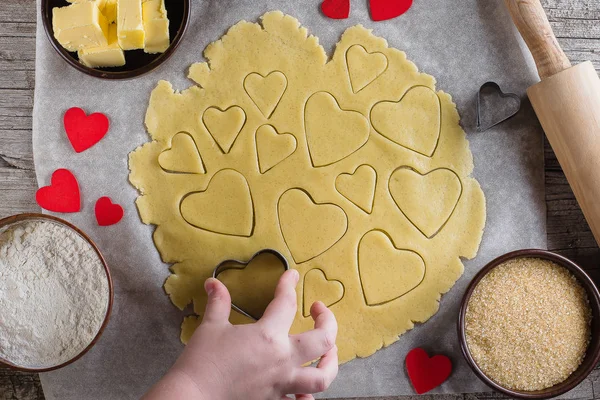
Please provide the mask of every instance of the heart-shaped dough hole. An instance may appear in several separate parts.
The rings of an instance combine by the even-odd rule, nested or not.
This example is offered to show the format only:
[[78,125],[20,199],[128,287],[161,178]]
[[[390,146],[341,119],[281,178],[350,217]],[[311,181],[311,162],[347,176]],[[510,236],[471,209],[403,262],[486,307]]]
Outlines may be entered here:
[[306,317],[310,316],[310,310],[314,302],[319,301],[323,302],[328,308],[340,301],[343,297],[345,292],[345,288],[342,282],[338,280],[328,279],[324,271],[320,269],[312,269],[305,274],[303,287],[304,291],[303,302],[303,315]]
[[441,127],[441,106],[440,101],[436,93],[428,87],[416,86],[408,91],[398,102],[383,101],[376,104],[371,111],[371,121],[375,130],[385,137],[401,146],[428,157],[432,157],[438,145]]
[[337,177],[335,185],[337,190],[341,194],[351,202],[369,214],[372,212],[376,187],[377,175],[375,169],[368,165],[362,165],[352,174],[342,174]]
[[191,135],[185,132],[180,132],[173,137],[171,144],[171,148],[164,151],[159,155],[158,161],[161,168],[167,172],[176,173],[203,174],[206,172],[200,155],[197,147]]
[[347,230],[347,216],[341,208],[333,204],[317,204],[307,192],[301,189],[290,189],[281,196],[278,206],[278,212],[281,230],[287,245],[296,263],[301,263],[314,258],[328,250],[344,236]]
[[276,109],[286,91],[288,82],[286,77],[281,71],[274,71],[265,76],[256,73],[252,73],[247,76],[244,81],[244,87],[248,95],[257,107],[266,118],[270,118]]
[[216,276],[228,289],[231,295],[232,303],[255,319],[260,319],[267,307],[274,297],[275,289],[280,278],[285,271],[285,267],[281,260],[275,254],[268,252],[260,252],[252,258],[249,262],[245,263],[235,261],[231,261],[224,265],[224,270]]
[[254,216],[253,203],[249,186],[244,176],[236,171],[228,169],[217,172],[209,183],[205,191],[190,193],[183,198],[180,205],[181,215],[187,223],[197,228],[212,232],[226,235],[248,237],[252,235],[254,227]]
[[383,53],[379,52],[369,53],[362,45],[353,45],[346,51],[346,59],[348,71],[353,92],[357,93],[369,85],[385,72],[388,66],[388,59]]
[[326,92],[319,92],[312,95],[307,102],[305,110],[305,124],[307,141],[312,162],[315,167],[327,166],[342,160],[360,149],[369,140],[370,126],[368,120],[360,112],[344,110],[340,107],[334,96]]
[[270,125],[263,125],[256,131],[256,145],[260,172],[263,174],[265,173],[289,157],[296,150],[297,144],[296,138],[291,133],[278,133],[276,129]]
[[419,286],[425,276],[426,266],[422,256],[411,250],[397,248],[393,243],[391,238],[384,232],[375,230],[368,233],[360,240],[358,252],[359,273],[366,304],[370,306],[382,305],[397,299]]
[[392,174],[389,183],[389,189],[393,199],[401,211],[422,234],[429,238],[433,237],[444,227],[451,217],[460,199],[462,192],[462,184],[459,177],[453,171],[443,168],[434,170],[426,174],[422,174],[409,167],[401,167]]
[[243,109],[238,106],[231,106],[225,110],[215,107],[208,108],[204,113],[202,118],[205,126],[223,153],[227,154],[231,149],[235,141],[239,135],[246,122],[246,115]]

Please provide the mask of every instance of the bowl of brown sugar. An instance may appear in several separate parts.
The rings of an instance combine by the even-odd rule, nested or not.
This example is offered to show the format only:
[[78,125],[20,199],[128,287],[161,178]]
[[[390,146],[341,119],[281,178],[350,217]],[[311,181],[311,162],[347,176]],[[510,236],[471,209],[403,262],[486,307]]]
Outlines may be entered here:
[[464,296],[459,315],[458,330],[461,349],[466,360],[478,377],[495,390],[517,398],[532,399],[544,399],[558,396],[571,390],[588,376],[600,359],[600,296],[596,287],[587,274],[573,262],[557,254],[542,250],[520,250],[497,258],[484,267],[471,282]]

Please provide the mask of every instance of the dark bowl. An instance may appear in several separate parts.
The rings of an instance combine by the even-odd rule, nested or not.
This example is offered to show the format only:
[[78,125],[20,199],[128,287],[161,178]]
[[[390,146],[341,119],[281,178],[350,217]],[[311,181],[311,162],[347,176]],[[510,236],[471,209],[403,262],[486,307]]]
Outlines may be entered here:
[[72,230],[79,235],[90,244],[98,256],[104,268],[108,283],[109,295],[106,313],[103,322],[96,335],[86,348],[73,358],[59,365],[42,368],[27,368],[16,365],[0,357],[0,365],[12,369],[25,372],[32,372],[36,373],[57,370],[73,363],[79,359],[89,351],[97,342],[101,336],[109,322],[113,306],[114,296],[114,289],[110,271],[106,262],[95,243],[90,238],[90,237],[73,225],[59,218],[48,215],[33,213],[26,213],[0,219],[0,229],[28,221],[48,221],[60,224]]
[[191,0],[165,0],[165,6],[170,23],[169,27],[171,42],[170,46],[164,53],[154,54],[148,54],[141,50],[129,50],[125,51],[126,64],[122,67],[104,68],[91,68],[80,63],[76,52],[70,52],[61,46],[55,38],[52,23],[52,11],[54,7],[61,7],[70,5],[66,0],[42,0],[41,4],[42,20],[47,35],[53,47],[69,65],[82,72],[98,78],[112,80],[129,79],[137,77],[153,71],[165,61],[170,58],[180,43],[189,23],[190,15]]
[[[490,387],[495,390],[516,398],[525,399],[546,399],[558,396],[571,390],[584,380],[596,366],[600,358],[600,295],[595,285],[585,271],[572,261],[555,253],[543,250],[531,249],[512,252],[504,255],[490,262],[472,279],[462,300],[458,321],[458,335],[462,352],[468,364],[479,378]],[[569,270],[586,290],[593,317],[591,325],[591,340],[582,364],[565,381],[543,390],[535,391],[518,391],[503,387],[487,376],[478,366],[470,353],[466,340],[465,329],[465,319],[468,303],[475,288],[482,278],[494,268],[506,261],[518,258],[539,258],[549,260]]]

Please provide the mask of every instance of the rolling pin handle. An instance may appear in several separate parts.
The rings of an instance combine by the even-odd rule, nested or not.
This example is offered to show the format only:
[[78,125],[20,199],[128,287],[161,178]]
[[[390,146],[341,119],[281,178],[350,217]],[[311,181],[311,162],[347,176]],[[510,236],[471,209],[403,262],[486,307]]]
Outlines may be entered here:
[[570,68],[571,64],[561,48],[554,34],[545,12],[539,0],[505,0],[507,6],[516,26],[523,37],[532,54],[537,66],[540,77],[542,80]]

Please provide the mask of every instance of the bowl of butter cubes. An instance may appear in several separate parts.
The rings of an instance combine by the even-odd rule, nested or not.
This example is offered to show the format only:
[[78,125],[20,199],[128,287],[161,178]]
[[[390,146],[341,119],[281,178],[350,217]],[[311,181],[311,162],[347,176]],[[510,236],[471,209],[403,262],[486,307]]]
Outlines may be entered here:
[[130,79],[152,71],[170,57],[178,46],[184,34],[190,19],[190,0],[42,0],[42,18],[47,35],[54,48],[67,63],[80,71],[92,76],[104,79]]

